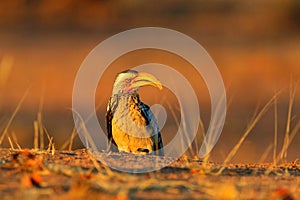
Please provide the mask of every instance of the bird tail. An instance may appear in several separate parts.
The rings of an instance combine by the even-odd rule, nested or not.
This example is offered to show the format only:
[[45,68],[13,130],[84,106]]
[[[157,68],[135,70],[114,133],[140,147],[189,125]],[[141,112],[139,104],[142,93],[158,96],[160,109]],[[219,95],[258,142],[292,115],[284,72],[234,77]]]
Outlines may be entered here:
[[163,142],[162,141],[161,134],[159,133],[155,135],[154,138],[155,144],[154,149],[155,155],[160,156],[164,156]]

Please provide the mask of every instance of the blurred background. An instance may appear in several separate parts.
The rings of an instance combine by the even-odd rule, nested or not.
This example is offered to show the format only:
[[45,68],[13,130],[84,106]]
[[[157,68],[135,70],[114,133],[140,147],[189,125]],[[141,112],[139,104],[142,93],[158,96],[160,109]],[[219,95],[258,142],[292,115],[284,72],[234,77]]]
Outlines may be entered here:
[[[276,92],[281,91],[278,100],[278,152],[282,146],[287,122],[290,88],[296,86],[300,76],[300,2],[296,0],[277,1],[271,0],[255,0],[251,1],[225,0],[206,1],[202,0],[181,1],[177,0],[153,1],[147,0],[115,1],[103,0],[66,0],[62,1],[26,0],[7,1],[1,0],[0,5],[0,130],[1,135],[20,100],[28,89],[27,96],[8,129],[8,135],[15,136],[22,147],[33,148],[34,123],[40,110],[42,114],[42,121],[50,135],[54,137],[55,146],[58,150],[69,139],[74,126],[71,109],[73,81],[82,62],[91,50],[103,40],[117,33],[133,28],[150,26],[170,28],[183,33],[198,41],[207,51],[218,66],[226,87],[229,105],[225,126],[221,137],[211,155],[211,161],[222,162],[236,143],[240,140],[255,112],[274,96]],[[105,72],[99,83],[99,88],[96,95],[100,125],[105,129],[105,116],[106,104],[111,93],[115,74],[120,71],[148,62],[156,62],[168,65],[178,70],[190,80],[197,93],[205,129],[209,126],[210,112],[209,95],[200,75],[183,59],[171,53],[148,49],[148,50],[132,52],[117,59]],[[258,162],[273,143],[274,133],[274,109],[272,105],[246,139],[232,162]],[[142,100],[148,104],[161,103],[169,109],[167,125],[162,131],[165,144],[176,134],[176,118],[180,118],[180,114],[171,115],[172,110],[178,111],[178,103],[168,90],[159,91],[150,88],[146,88],[141,91]],[[288,148],[288,160],[293,161],[300,156],[300,133],[298,133]],[[300,90],[296,89],[295,102],[292,109],[291,131],[299,121]],[[75,137],[73,148],[82,148],[81,140]],[[5,137],[0,147],[9,147],[8,137]],[[272,149],[265,160],[272,161]]]

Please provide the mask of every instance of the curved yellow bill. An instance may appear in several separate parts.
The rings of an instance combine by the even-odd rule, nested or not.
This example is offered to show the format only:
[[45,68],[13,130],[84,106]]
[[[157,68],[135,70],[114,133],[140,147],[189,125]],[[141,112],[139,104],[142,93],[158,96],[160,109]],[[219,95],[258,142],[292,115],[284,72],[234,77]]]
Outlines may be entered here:
[[130,87],[132,88],[136,88],[148,85],[159,88],[161,90],[163,88],[161,82],[152,75],[147,73],[141,72],[140,72],[137,77],[135,77],[133,82]]

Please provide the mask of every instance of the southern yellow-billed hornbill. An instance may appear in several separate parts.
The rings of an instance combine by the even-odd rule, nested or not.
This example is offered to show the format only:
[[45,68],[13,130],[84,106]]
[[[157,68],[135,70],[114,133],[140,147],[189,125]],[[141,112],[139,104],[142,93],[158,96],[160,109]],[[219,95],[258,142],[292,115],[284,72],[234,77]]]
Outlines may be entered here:
[[141,101],[137,92],[139,88],[146,85],[150,85],[162,89],[161,83],[153,76],[151,74],[138,72],[134,70],[127,70],[118,74],[115,80],[112,95],[108,103],[106,116],[109,145],[109,149],[112,151],[121,151],[130,152],[138,154],[145,154],[164,155],[161,135],[155,118],[149,107]]

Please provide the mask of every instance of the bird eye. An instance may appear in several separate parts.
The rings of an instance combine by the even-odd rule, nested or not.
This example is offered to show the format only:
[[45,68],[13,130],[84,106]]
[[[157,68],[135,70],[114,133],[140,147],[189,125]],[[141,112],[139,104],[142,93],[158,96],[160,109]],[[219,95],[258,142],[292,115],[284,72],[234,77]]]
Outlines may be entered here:
[[126,84],[127,83],[130,83],[131,81],[131,79],[125,79]]

